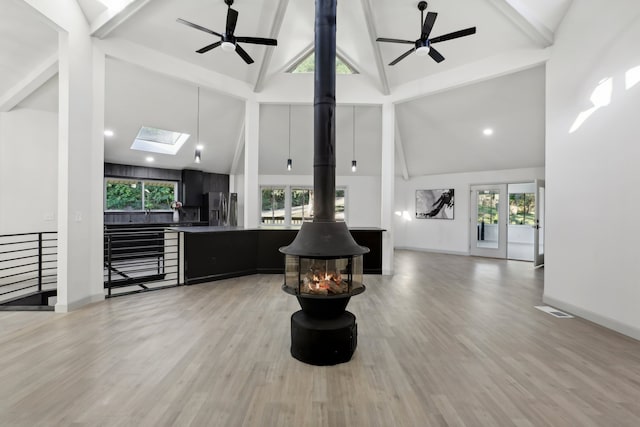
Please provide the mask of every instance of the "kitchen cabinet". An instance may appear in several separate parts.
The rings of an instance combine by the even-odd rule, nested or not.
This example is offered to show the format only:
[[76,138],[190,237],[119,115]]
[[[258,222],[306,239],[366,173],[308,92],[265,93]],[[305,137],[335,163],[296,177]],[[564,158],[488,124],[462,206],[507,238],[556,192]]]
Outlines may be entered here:
[[[280,274],[284,272],[284,256],[278,249],[291,243],[298,233],[298,229],[242,229],[242,227],[177,227],[172,229],[184,233],[185,282],[187,285],[259,273]],[[369,247],[370,252],[363,256],[364,274],[382,274],[382,229],[374,228],[356,228],[349,230],[357,243]]]
[[204,173],[202,171],[187,169],[182,170],[182,202],[185,207],[201,207],[203,202],[202,198],[203,190]]

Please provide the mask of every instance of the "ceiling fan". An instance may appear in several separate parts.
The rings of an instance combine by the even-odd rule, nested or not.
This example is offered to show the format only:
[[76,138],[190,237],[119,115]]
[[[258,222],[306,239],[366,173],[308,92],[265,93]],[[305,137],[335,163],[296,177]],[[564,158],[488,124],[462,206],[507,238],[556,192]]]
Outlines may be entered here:
[[428,12],[425,20],[424,17],[424,11],[427,7],[427,1],[420,1],[417,6],[421,13],[421,34],[420,38],[414,41],[388,38],[377,38],[376,41],[393,43],[410,44],[415,45],[411,49],[401,55],[389,64],[391,67],[415,51],[420,56],[428,55],[438,63],[442,62],[445,58],[435,49],[431,46],[432,44],[457,38],[474,34],[476,33],[476,27],[472,27],[432,38],[428,38],[431,32],[438,14],[434,12]]
[[226,51],[235,51],[248,64],[255,62],[251,57],[237,42],[277,46],[277,39],[250,37],[239,37],[234,34],[238,17],[238,12],[230,7],[234,4],[234,0],[224,0],[228,7],[226,22],[226,30],[222,34],[180,18],[177,19],[178,22],[204,32],[218,36],[221,40],[206,46],[196,51],[198,53],[203,54],[219,46]]

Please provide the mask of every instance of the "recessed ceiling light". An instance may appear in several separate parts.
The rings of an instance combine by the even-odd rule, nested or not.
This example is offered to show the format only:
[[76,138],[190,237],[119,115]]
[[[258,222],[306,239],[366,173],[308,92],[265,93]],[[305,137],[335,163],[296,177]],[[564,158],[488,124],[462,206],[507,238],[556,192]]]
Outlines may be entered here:
[[154,160],[154,158],[150,156],[148,158],[147,156],[145,160],[148,162],[153,162]]
[[493,129],[489,128],[487,128],[483,130],[483,134],[486,136],[490,136],[493,135],[494,132]]
[[112,137],[114,136],[114,132],[111,130],[106,129],[105,131],[104,129],[104,136],[108,137]]

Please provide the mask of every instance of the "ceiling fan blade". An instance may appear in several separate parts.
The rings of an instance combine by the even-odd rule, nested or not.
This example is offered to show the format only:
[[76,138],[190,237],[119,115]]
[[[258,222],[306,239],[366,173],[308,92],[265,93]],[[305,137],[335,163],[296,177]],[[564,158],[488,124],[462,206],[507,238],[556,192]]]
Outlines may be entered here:
[[198,53],[202,54],[207,52],[221,45],[221,43],[223,42],[219,41],[218,42],[208,45],[196,51]]
[[236,51],[241,58],[248,64],[250,64],[254,62],[254,61],[249,55],[240,45],[236,44]]
[[415,44],[415,41],[403,40],[399,39],[385,38],[383,38],[380,37],[375,40],[378,42],[387,42],[392,43],[411,44]]
[[250,37],[236,37],[237,42],[241,42],[274,46],[278,45],[277,44],[277,40],[275,39],[264,38]]
[[191,27],[217,36],[222,37],[222,35],[221,34],[214,31],[201,26],[190,22],[180,18],[179,19],[178,17],[177,22]]
[[433,12],[428,12],[423,26],[421,36],[421,40],[427,40],[432,30],[434,24],[437,17],[437,13]]
[[430,57],[438,63],[442,62],[445,58],[435,49],[432,47],[430,47],[429,53],[428,53]]
[[471,35],[476,33],[476,27],[472,27],[443,35],[430,39],[430,43],[435,43],[449,40],[465,36]]
[[234,32],[236,27],[238,16],[238,12],[230,7],[229,6],[227,15],[226,32],[227,35],[233,35]]
[[412,48],[400,56],[390,63],[388,64],[391,66],[395,65],[410,54],[414,52],[416,48]]

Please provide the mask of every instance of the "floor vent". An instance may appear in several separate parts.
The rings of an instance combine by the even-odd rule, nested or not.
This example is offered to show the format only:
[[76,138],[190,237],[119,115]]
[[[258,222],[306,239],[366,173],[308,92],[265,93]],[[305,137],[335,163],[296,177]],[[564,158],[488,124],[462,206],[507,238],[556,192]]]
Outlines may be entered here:
[[557,318],[571,318],[575,317],[569,314],[568,314],[549,306],[535,306],[536,309],[540,310],[549,314]]

